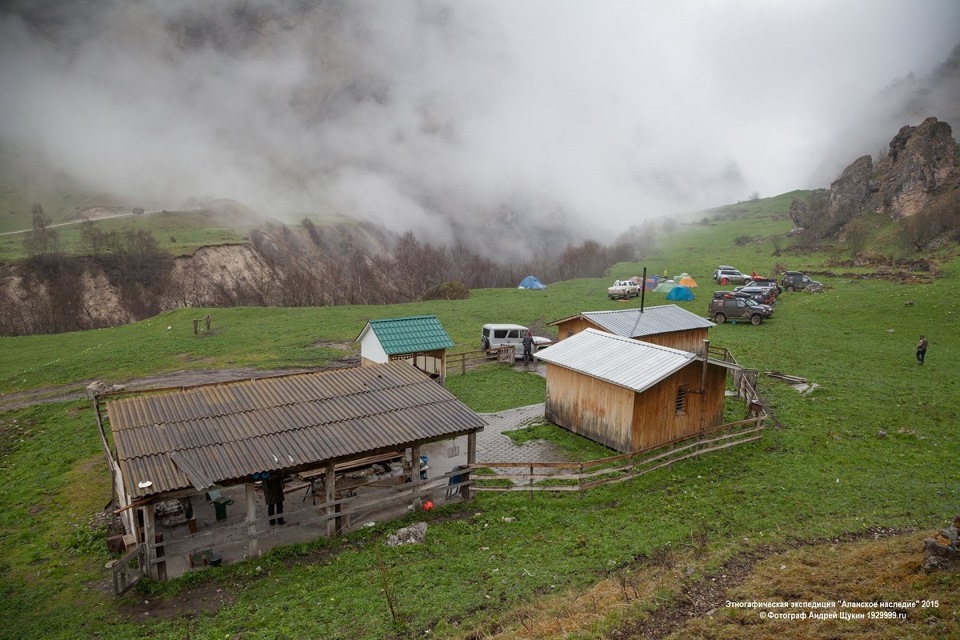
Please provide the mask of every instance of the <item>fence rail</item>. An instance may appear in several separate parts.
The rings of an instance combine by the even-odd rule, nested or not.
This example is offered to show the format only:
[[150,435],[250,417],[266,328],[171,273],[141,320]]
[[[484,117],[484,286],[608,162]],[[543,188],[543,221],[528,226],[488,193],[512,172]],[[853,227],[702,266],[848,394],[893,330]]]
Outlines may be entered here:
[[145,556],[146,546],[143,544],[138,544],[121,558],[115,562],[112,568],[114,592],[116,596],[120,596],[131,588],[144,577]]
[[[304,510],[283,514],[284,519],[295,521],[299,526],[325,532],[329,522],[333,521],[335,534],[352,529],[355,524],[392,509],[402,510],[422,500],[444,496],[447,501],[466,498],[475,481],[467,469],[456,469],[416,482],[395,482],[373,481],[353,489],[364,489],[328,502],[322,501]],[[272,516],[261,515],[253,520],[254,529],[244,515],[239,515],[220,526],[179,537],[161,540],[149,545],[154,557],[151,564],[162,564],[171,556],[188,556],[231,545],[248,543],[251,538],[268,538],[278,532],[266,523]],[[126,575],[116,575],[122,572],[136,576],[141,574],[124,569],[135,554],[131,553],[114,567],[115,581],[128,579]],[[147,545],[143,544],[136,547],[141,564]],[[131,587],[133,582],[127,582],[122,586]]]
[[513,346],[504,346],[494,349],[483,349],[457,353],[446,354],[446,367],[447,375],[458,374],[462,375],[481,366],[495,363],[500,364],[514,364],[515,351]]
[[[766,413],[754,417],[706,430],[696,435],[628,454],[623,454],[587,462],[480,462],[470,465],[470,469],[493,469],[494,474],[474,475],[475,484],[474,491],[527,491],[532,495],[536,491],[580,492],[608,484],[626,481],[686,459],[761,439],[765,427]],[[501,484],[489,484],[491,482],[508,481]]]

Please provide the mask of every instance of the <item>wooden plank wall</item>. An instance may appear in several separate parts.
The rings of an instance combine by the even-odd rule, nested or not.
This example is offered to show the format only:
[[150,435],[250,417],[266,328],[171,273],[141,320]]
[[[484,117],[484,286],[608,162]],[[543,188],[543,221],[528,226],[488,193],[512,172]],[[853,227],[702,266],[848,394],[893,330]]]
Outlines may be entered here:
[[548,420],[573,432],[622,452],[631,452],[631,426],[634,413],[633,405],[636,394],[632,391],[555,365],[548,364],[547,383],[547,394],[545,414]]
[[[725,369],[715,365],[708,365],[705,394],[691,393],[700,389],[702,370],[702,362],[693,362],[652,388],[639,394],[634,406],[631,451],[640,450],[679,438],[693,435],[700,430],[721,424],[723,417]],[[686,409],[681,415],[675,412],[677,393],[682,384],[687,386]]]
[[607,330],[583,318],[577,317],[561,323],[557,324],[557,329],[558,335],[557,342],[561,341],[586,329],[591,328],[603,331]]
[[646,343],[669,347],[693,353],[702,354],[704,340],[708,339],[708,328],[700,328],[639,337],[637,339]]

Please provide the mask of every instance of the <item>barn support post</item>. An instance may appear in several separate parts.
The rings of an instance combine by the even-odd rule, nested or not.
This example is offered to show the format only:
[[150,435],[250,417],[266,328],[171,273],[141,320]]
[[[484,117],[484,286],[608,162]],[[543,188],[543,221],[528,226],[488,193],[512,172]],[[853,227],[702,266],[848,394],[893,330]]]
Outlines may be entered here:
[[256,517],[256,497],[254,482],[250,481],[245,483],[246,513],[245,519],[247,524],[248,546],[247,553],[248,557],[256,557],[259,553],[259,548],[257,536]]
[[420,452],[420,447],[418,443],[411,447],[411,473],[412,491],[411,495],[413,510],[417,511],[421,509],[420,489],[421,479]]
[[150,503],[141,508],[143,513],[144,527],[143,533],[144,539],[144,561],[146,573],[149,577],[155,579],[158,577],[157,566],[153,563],[156,556],[156,546],[155,509],[154,504]]
[[706,393],[705,392],[708,365],[709,347],[710,341],[705,339],[703,342],[703,363],[701,376],[700,394]]
[[331,538],[335,536],[337,531],[336,522],[334,516],[335,508],[332,504],[335,498],[335,464],[330,460],[326,466],[324,488],[325,486],[325,501],[326,505],[325,512],[327,516],[327,535]]
[[471,465],[476,463],[476,447],[477,439],[475,431],[467,434],[467,468],[464,472],[463,478],[464,482],[464,486],[461,490],[461,497],[468,500],[473,499],[475,494],[471,480],[470,464]]

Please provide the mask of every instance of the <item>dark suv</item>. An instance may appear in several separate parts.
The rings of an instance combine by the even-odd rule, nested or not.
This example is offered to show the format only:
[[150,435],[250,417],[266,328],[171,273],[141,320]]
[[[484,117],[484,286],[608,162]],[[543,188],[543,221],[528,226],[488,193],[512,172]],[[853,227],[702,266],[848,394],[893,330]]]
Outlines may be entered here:
[[751,299],[742,297],[736,293],[712,298],[709,307],[709,314],[717,324],[722,324],[728,320],[739,321],[750,321],[754,326],[762,323],[763,319],[771,317],[773,313],[772,307],[758,303]]
[[792,292],[806,289],[817,290],[822,290],[823,286],[820,282],[811,279],[803,273],[798,271],[785,271],[781,283],[783,290]]
[[755,278],[752,277],[745,282],[743,286],[774,288],[777,296],[783,291],[780,285],[775,279],[759,276]]
[[775,304],[777,296],[775,288],[762,286],[752,286],[735,287],[735,293],[747,294],[752,299],[757,302],[771,306]]

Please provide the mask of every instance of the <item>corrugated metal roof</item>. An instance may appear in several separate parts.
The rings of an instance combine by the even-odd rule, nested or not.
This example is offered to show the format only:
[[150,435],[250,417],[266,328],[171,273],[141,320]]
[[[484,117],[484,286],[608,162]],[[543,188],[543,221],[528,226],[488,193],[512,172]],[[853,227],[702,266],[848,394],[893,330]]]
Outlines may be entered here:
[[639,392],[649,388],[693,361],[702,359],[692,353],[639,341],[588,328],[536,354],[538,359]]
[[623,337],[634,338],[671,332],[714,327],[714,323],[676,305],[662,305],[645,308],[642,312],[639,308],[607,311],[583,312],[575,316],[551,323],[553,325],[578,317],[582,317],[612,333]]
[[370,320],[365,328],[357,339],[361,338],[368,329],[372,330],[386,353],[391,355],[452,348],[454,344],[436,317],[432,315]]
[[[158,392],[108,402],[107,412],[119,463],[129,495],[134,498],[187,488],[203,489],[214,484],[241,479],[256,473],[319,463],[390,447],[403,448],[420,441],[483,429],[485,421],[437,383],[404,361],[379,365],[254,380],[244,380],[177,391]],[[140,490],[138,484],[148,479],[153,485]]]

